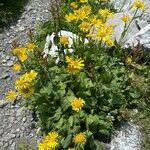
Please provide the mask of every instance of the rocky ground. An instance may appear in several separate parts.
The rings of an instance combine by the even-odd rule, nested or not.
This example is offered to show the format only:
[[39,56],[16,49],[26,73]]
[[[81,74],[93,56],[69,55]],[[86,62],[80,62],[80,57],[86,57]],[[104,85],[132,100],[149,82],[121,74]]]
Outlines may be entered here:
[[45,22],[49,17],[49,12],[48,10],[50,6],[50,0],[30,0],[28,4],[25,6],[25,10],[22,14],[18,21],[12,25],[7,29],[5,29],[3,33],[0,33],[0,88],[0,150],[17,150],[17,145],[18,145],[25,142],[29,144],[34,148],[39,138],[36,134],[35,123],[32,117],[32,112],[23,107],[19,106],[22,104],[19,104],[13,105],[13,103],[8,103],[4,100],[4,96],[7,91],[11,88],[13,87],[13,82],[15,78],[15,75],[11,69],[11,67],[15,61],[15,59],[11,54],[11,44],[14,39],[19,38],[20,43],[23,44],[27,42],[27,33],[30,28],[33,32],[38,23]]

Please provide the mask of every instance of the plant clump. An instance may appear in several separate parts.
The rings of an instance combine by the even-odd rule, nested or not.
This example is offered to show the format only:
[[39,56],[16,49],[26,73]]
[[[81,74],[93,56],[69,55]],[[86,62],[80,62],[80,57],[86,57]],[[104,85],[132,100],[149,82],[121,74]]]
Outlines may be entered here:
[[[29,108],[35,111],[38,117],[38,122],[44,137],[38,145],[38,150],[72,150],[98,150],[103,149],[101,142],[110,142],[110,138],[117,125],[123,120],[127,119],[126,115],[128,111],[139,107],[142,100],[146,93],[136,83],[137,81],[136,76],[142,77],[144,83],[147,85],[148,73],[148,63],[145,59],[144,64],[141,63],[136,50],[132,54],[132,49],[129,50],[122,47],[114,37],[114,25],[109,23],[109,21],[117,11],[113,6],[110,1],[104,0],[80,0],[74,1],[70,0],[57,3],[52,7],[53,13],[53,20],[48,28],[48,32],[52,34],[46,40],[45,48],[37,34],[37,40],[33,41],[31,31],[28,35],[30,39],[26,45],[18,45],[18,43],[14,43],[12,51],[13,55],[17,57],[19,61],[14,64],[12,69],[20,73],[20,77],[15,82],[14,91],[9,91],[6,95],[6,99],[12,100],[17,98],[17,96],[22,96],[22,99]],[[136,13],[140,10],[142,14],[145,9],[145,3],[140,0],[136,0],[131,4],[131,8],[136,8],[133,17],[125,15],[120,18],[124,23],[124,30],[122,34],[121,40],[123,39],[130,24],[135,19]]]

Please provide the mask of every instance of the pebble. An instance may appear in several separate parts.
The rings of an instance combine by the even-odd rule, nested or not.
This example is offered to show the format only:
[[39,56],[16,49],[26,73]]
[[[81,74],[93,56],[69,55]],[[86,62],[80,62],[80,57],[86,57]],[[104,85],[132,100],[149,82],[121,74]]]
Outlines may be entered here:
[[25,29],[25,27],[21,26],[20,28],[19,26],[19,31],[24,31]]

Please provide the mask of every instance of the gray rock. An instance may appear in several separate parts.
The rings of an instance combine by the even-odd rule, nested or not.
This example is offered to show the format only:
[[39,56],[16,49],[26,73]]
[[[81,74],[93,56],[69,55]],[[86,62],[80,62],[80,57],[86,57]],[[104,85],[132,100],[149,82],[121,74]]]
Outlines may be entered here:
[[23,117],[22,121],[25,122],[26,122],[26,117]]
[[0,79],[5,79],[9,77],[10,75],[7,73],[3,73],[0,77]]
[[25,29],[25,27],[24,26],[20,26],[19,29],[19,31],[24,31]]
[[3,147],[6,148],[9,146],[9,143],[5,143]]
[[8,103],[8,102],[4,100],[0,100],[0,108],[1,108],[5,107]]
[[[145,3],[148,8],[145,12],[142,18],[138,19],[135,20],[137,21],[133,21],[130,26],[126,34],[123,39],[120,40],[121,34],[124,30],[124,24],[122,20],[121,22],[121,18],[123,15],[127,15],[130,16],[131,19],[135,11],[134,12],[131,8],[131,2],[132,4],[133,0],[112,0],[112,1],[117,9],[122,8],[122,12],[115,14],[113,19],[109,22],[111,23],[118,26],[115,29],[114,37],[121,45],[126,47],[127,45],[131,45],[135,43],[135,40],[137,44],[137,40],[138,40],[147,47],[148,47],[149,49],[150,45],[146,44],[150,42],[150,32],[148,28],[149,28],[149,23],[147,21],[149,17],[150,19],[149,13],[150,15],[150,1],[148,0],[144,0]],[[140,9],[137,14],[138,15],[142,14],[141,13]],[[143,34],[143,30],[145,31]],[[141,33],[142,31],[142,35]]]
[[3,142],[0,141],[0,147],[4,146],[3,145]]
[[143,28],[138,32],[134,35],[132,36],[134,37],[129,38],[129,39],[126,43],[126,47],[134,45],[135,45],[139,44],[137,43],[140,42],[140,44],[147,48],[150,48],[150,24],[148,25],[147,26]]
[[112,138],[111,145],[111,149],[109,150],[141,150],[141,139],[142,139],[139,127],[136,125],[130,122],[131,123],[127,123],[127,122],[123,124],[121,128]]
[[5,135],[4,139],[5,141],[9,141],[11,139],[15,138],[17,136],[15,134],[7,133],[9,134]]
[[13,142],[10,146],[10,150],[16,150],[16,144],[14,143]]

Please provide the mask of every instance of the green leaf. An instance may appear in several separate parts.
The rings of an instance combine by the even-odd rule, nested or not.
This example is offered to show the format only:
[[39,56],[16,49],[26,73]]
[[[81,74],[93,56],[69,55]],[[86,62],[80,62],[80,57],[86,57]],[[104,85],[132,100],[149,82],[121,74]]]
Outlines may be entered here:
[[103,150],[103,146],[102,145],[98,140],[94,140],[94,145],[95,143],[96,149],[94,150]]
[[74,93],[69,90],[67,94],[68,95],[64,97],[62,101],[62,107],[63,111],[67,110],[69,106],[70,107],[71,106],[71,102],[74,97]]
[[55,125],[56,128],[59,129],[61,128],[64,122],[64,119],[62,117]]
[[119,95],[115,94],[112,96],[112,100],[111,101],[113,105],[119,105],[117,106],[125,105],[126,104],[126,100],[124,99],[123,95]]
[[74,126],[73,125],[74,120],[73,116],[70,116],[68,120],[69,126],[70,127]]
[[52,89],[53,89],[52,83],[48,83],[48,86],[41,89],[40,92],[41,94],[45,94],[50,95],[52,93]]
[[140,93],[139,92],[133,93],[129,92],[131,93],[129,93],[132,98],[139,98],[140,97]]
[[105,135],[109,135],[109,130],[104,129],[100,129],[102,130],[99,130],[99,132]]
[[72,134],[69,134],[66,139],[65,137],[61,142],[61,143],[63,147],[63,148],[67,148],[71,142],[72,140]]

